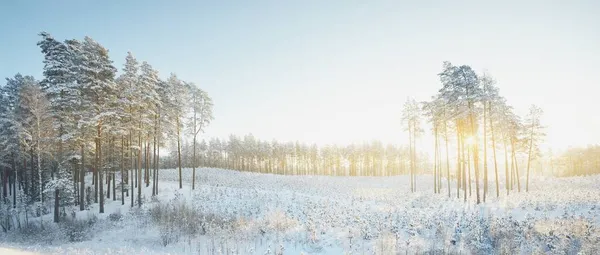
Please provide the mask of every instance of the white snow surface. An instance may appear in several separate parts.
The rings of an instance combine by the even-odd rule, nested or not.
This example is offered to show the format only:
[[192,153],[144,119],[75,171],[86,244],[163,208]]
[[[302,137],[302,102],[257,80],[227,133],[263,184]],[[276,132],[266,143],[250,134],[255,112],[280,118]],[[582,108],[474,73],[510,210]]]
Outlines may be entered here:
[[[500,197],[496,198],[494,181],[490,179],[490,193],[485,203],[475,204],[475,189],[467,202],[457,198],[455,184],[451,183],[452,193],[449,199],[445,179],[441,194],[434,194],[432,176],[417,176],[417,193],[409,193],[409,176],[380,177],[284,176],[202,168],[196,170],[196,190],[191,190],[191,169],[184,169],[183,188],[179,190],[177,170],[160,170],[159,195],[151,199],[151,187],[143,186],[144,202],[142,207],[130,208],[130,197],[126,197],[124,206],[119,200],[106,199],[105,214],[99,214],[96,203],[88,210],[79,212],[77,208],[73,208],[78,219],[98,218],[83,241],[73,242],[52,235],[34,239],[16,235],[18,230],[0,234],[0,254],[394,254],[398,252],[413,254],[428,251],[469,254],[483,251],[498,253],[502,251],[525,254],[537,252],[548,253],[561,253],[559,245],[589,250],[600,249],[600,176],[560,178],[533,177],[529,193],[513,191],[507,196],[504,187],[500,186]],[[190,206],[204,217],[203,233],[180,237],[165,246],[161,240],[164,231],[152,221],[149,210],[159,204],[166,204],[176,200]],[[51,213],[43,216],[46,228],[57,228]],[[123,215],[120,220],[111,220],[109,214],[119,212]],[[502,233],[509,236],[502,240]]]

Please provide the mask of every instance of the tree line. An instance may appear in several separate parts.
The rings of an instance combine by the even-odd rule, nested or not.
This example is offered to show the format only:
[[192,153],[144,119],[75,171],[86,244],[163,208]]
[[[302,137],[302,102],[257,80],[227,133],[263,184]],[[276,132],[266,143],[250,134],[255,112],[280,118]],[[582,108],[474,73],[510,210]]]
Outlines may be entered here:
[[[319,146],[297,142],[262,141],[256,138],[251,133],[242,137],[231,135],[225,140],[214,138],[198,141],[195,146],[196,152],[194,157],[194,146],[192,141],[185,141],[182,147],[182,166],[191,168],[195,165],[199,166],[229,169],[262,173],[297,175],[365,176],[386,176],[408,174],[408,168],[409,156],[407,147],[390,144],[385,145],[379,141],[366,142],[361,144]],[[164,159],[163,167],[171,168],[177,167],[178,154],[174,151]],[[418,163],[418,169],[426,170],[429,163],[425,153],[421,153]]]
[[[90,37],[60,41],[48,33],[42,32],[38,43],[44,58],[43,79],[37,80],[31,76],[18,74],[6,80],[6,84],[0,89],[0,166],[2,181],[2,212],[10,216],[33,212],[38,217],[46,213],[49,200],[54,202],[54,221],[58,222],[61,216],[66,214],[65,207],[73,205],[84,211],[90,203],[98,203],[99,212],[103,214],[105,198],[115,200],[119,191],[121,203],[125,204],[125,197],[129,197],[131,206],[142,203],[142,186],[149,187],[152,182],[152,195],[158,194],[158,179],[160,164],[160,149],[170,141],[176,141],[180,146],[183,135],[189,135],[195,139],[212,120],[213,101],[208,94],[193,83],[181,80],[173,73],[165,80],[160,79],[158,72],[147,62],[140,62],[130,53],[126,56],[124,65],[118,76],[107,49]],[[91,172],[92,179],[86,184],[86,172]],[[4,230],[10,229],[10,224],[2,220]],[[179,188],[183,185],[179,166]]]

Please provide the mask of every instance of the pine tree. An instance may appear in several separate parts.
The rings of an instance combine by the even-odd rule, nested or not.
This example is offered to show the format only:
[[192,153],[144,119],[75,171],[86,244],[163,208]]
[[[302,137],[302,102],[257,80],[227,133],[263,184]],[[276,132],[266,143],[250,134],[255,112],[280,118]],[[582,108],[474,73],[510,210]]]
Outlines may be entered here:
[[183,118],[186,113],[186,103],[189,101],[187,92],[188,90],[185,83],[180,80],[173,72],[165,84],[167,86],[164,90],[162,111],[168,120],[167,123],[171,123],[172,129],[170,132],[175,134],[177,142],[177,162],[179,181],[179,188],[182,189],[182,176],[181,153],[181,130],[183,126]]
[[531,162],[533,158],[540,154],[538,145],[541,140],[545,135],[542,131],[543,127],[540,121],[541,116],[543,113],[542,109],[536,106],[537,105],[532,105],[529,110],[528,114],[525,121],[526,125],[525,124],[524,129],[528,134],[527,138],[528,148],[528,153],[526,185],[526,192],[530,191],[529,190],[529,184],[530,168]]
[[[196,143],[198,134],[204,130],[204,129],[213,119],[212,109],[213,105],[212,99],[210,98],[206,92],[197,87],[193,84],[189,84],[189,92],[191,113],[192,113],[188,120],[188,127],[190,128],[189,132],[193,138],[193,147],[192,170],[192,189],[195,189],[195,181],[197,161],[196,156]],[[209,153],[209,157],[212,155]]]
[[95,142],[96,147],[94,164],[97,172],[96,178],[96,182],[99,186],[99,212],[104,213],[103,175],[105,168],[102,152],[103,142],[103,130],[105,122],[116,114],[114,111],[106,111],[116,100],[116,86],[114,81],[116,70],[108,56],[108,51],[98,43],[89,37],[85,37],[83,44],[83,53],[81,61],[81,72],[78,80],[81,87],[81,91],[82,101],[88,103],[90,110],[82,114],[82,120],[84,126],[95,127],[96,131]]
[[417,102],[413,99],[409,98],[404,105],[402,117],[403,122],[407,125],[407,129],[409,133],[410,167],[410,172],[411,192],[416,192],[416,174],[417,168],[416,143],[416,139],[418,135],[422,132],[420,125],[420,108]]

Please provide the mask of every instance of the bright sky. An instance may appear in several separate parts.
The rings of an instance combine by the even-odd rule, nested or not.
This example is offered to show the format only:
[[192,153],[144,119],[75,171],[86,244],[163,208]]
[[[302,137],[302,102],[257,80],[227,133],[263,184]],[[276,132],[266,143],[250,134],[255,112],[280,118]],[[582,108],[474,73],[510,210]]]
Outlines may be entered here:
[[[547,127],[547,144],[557,149],[600,142],[599,94],[600,80],[600,1],[421,1],[417,4],[400,1],[317,1],[186,1],[72,1],[0,1],[0,77],[11,76],[18,72],[41,78],[42,56],[37,45],[39,31],[46,31],[61,39],[92,37],[109,49],[116,66],[121,69],[127,51],[132,51],[139,60],[146,60],[161,72],[162,78],[175,71],[181,79],[198,84],[213,97],[215,119],[205,135],[224,137],[231,133],[240,134],[253,133],[258,139],[344,144],[374,139],[403,144],[408,138],[400,123],[401,106],[409,95],[420,101],[429,99],[441,87],[437,75],[445,59],[457,64],[468,64],[478,71],[488,70],[497,80],[502,93],[522,115],[533,102],[545,110],[543,122]],[[426,137],[422,143],[432,144]]]

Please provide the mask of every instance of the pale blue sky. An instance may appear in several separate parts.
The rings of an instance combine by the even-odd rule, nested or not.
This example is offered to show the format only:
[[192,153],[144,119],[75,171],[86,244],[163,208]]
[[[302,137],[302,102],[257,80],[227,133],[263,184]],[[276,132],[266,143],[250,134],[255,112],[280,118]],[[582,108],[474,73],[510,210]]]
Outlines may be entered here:
[[[46,31],[61,39],[92,37],[108,48],[116,66],[121,69],[127,51],[132,51],[138,59],[148,61],[166,78],[171,71],[208,91],[215,101],[215,119],[205,135],[225,137],[231,133],[240,134],[252,133],[258,138],[324,143],[346,143],[377,139],[387,142],[400,143],[407,140],[400,123],[401,106],[409,95],[421,100],[429,99],[440,87],[437,75],[444,60],[459,64],[468,64],[478,71],[488,70],[498,81],[501,93],[523,114],[532,102],[545,109],[544,123],[548,126],[547,144],[557,148],[600,142],[599,94],[600,78],[600,4],[596,1],[260,1],[27,1],[4,0],[0,2],[0,78],[11,76],[18,72],[41,78],[42,56],[37,45],[39,31]],[[422,143],[431,144],[426,137]]]

